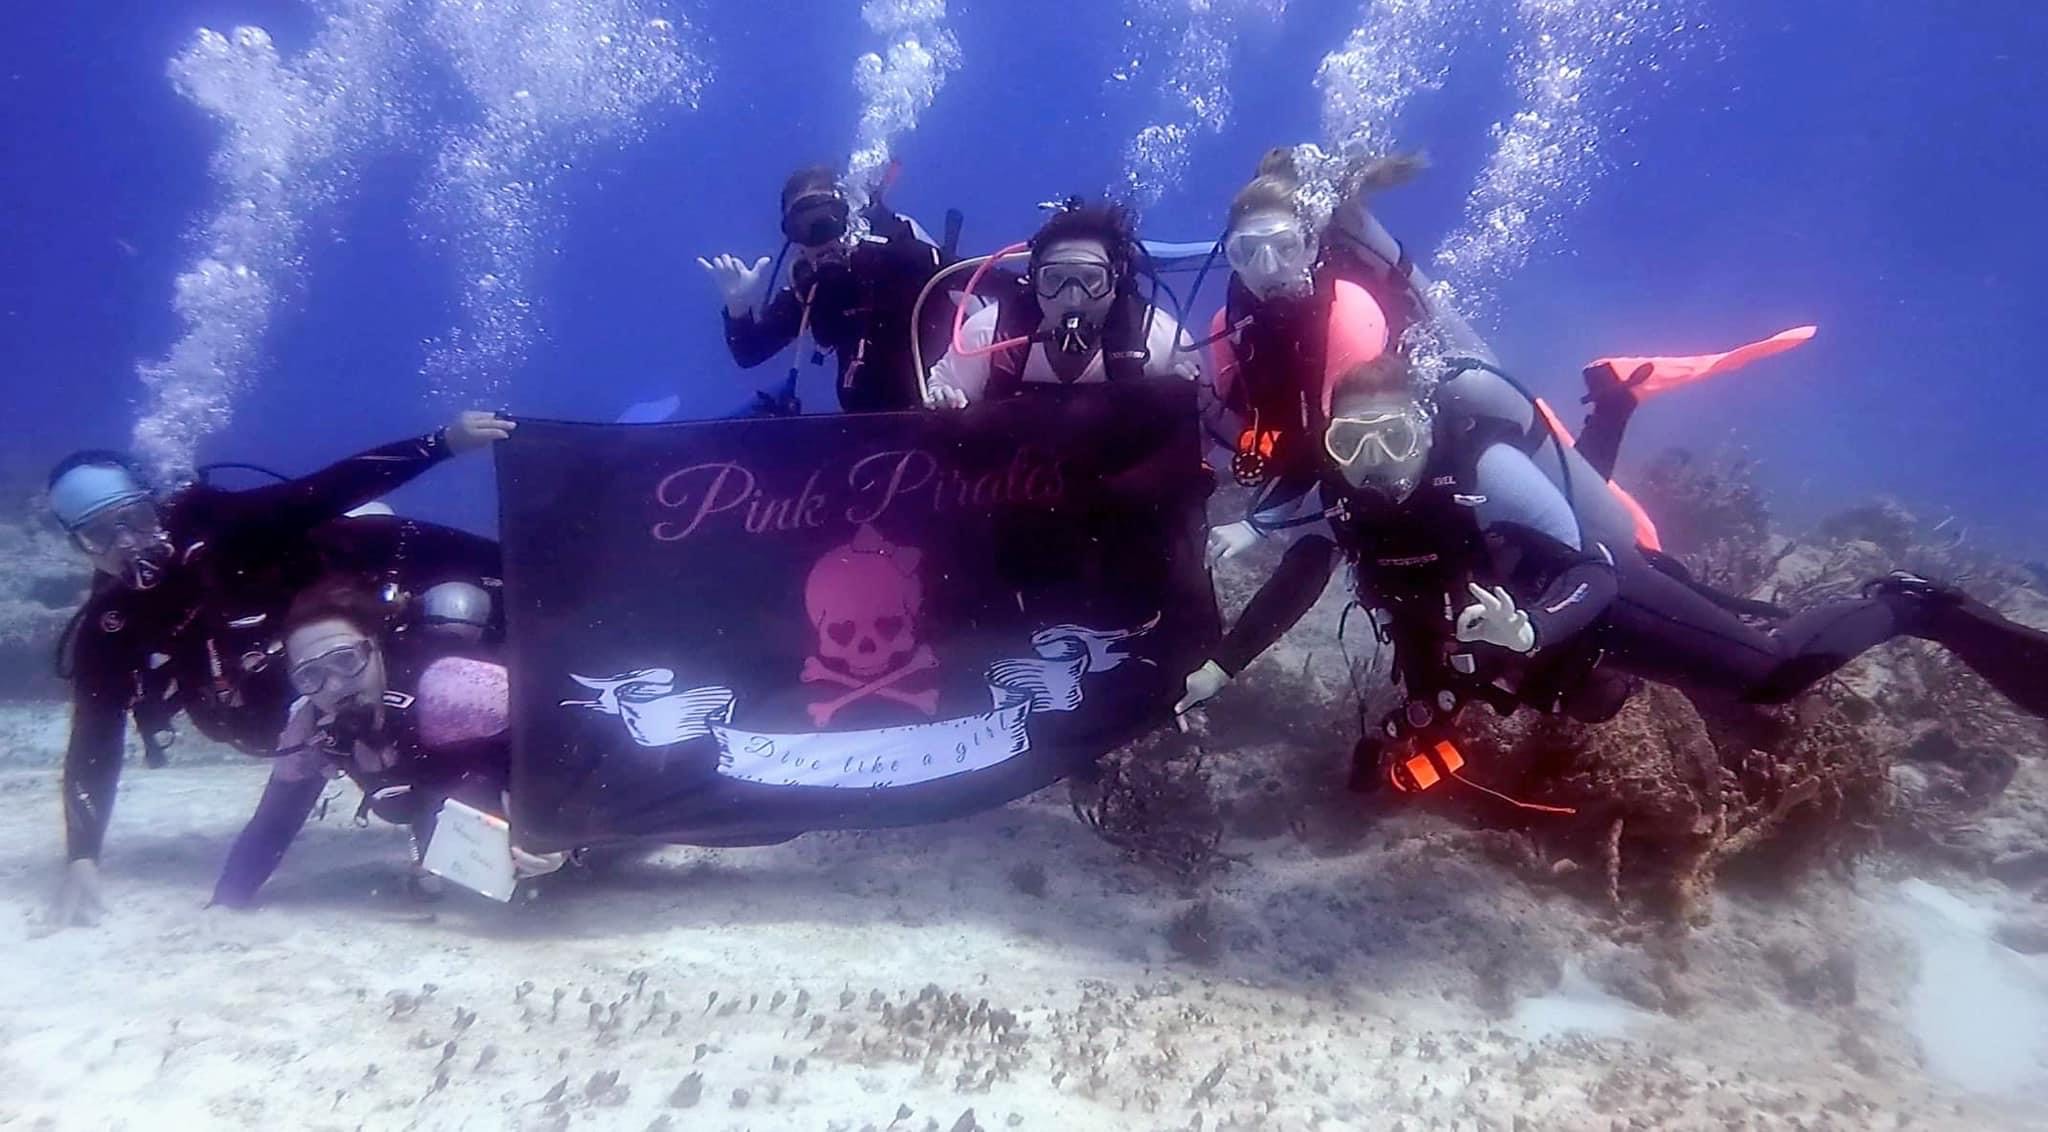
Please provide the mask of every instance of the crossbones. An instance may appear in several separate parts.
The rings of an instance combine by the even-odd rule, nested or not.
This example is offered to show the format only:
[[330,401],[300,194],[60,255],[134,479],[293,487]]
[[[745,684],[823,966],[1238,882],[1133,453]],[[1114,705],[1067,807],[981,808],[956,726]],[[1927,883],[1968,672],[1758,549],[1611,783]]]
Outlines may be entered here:
[[938,665],[937,659],[928,646],[920,646],[907,662],[893,671],[866,683],[828,668],[815,656],[806,659],[800,678],[806,683],[832,683],[851,690],[836,698],[811,704],[807,710],[817,726],[825,726],[845,707],[872,696],[879,696],[920,710],[929,716],[938,711],[938,692],[934,690],[916,693],[901,692],[895,685],[914,674],[935,669]]

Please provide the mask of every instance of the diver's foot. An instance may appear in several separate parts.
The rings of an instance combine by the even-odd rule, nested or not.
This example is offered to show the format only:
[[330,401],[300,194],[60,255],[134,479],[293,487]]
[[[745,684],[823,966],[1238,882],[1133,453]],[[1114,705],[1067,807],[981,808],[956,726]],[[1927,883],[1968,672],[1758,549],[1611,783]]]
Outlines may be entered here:
[[1897,569],[1882,577],[1868,581],[1861,587],[1864,597],[1898,596],[1950,603],[1960,602],[1964,596],[1961,591],[1916,574]]
[[556,872],[570,862],[572,854],[567,851],[548,853],[531,853],[512,846],[510,853],[514,868],[515,877],[523,879],[547,875]]
[[1640,403],[1639,390],[1654,372],[1654,367],[1648,363],[1642,364],[1626,377],[1620,374],[1610,361],[1585,368],[1582,372],[1588,392],[1581,403],[1603,405],[1613,411],[1630,412]]
[[1939,611],[1956,608],[1964,604],[1969,598],[1961,590],[1900,569],[1863,584],[1862,593],[1865,598],[1884,600],[1894,611],[1899,623],[1899,631],[1907,635],[1926,638],[1929,634],[1932,616]]
[[407,894],[411,900],[420,903],[432,903],[441,900],[447,893],[447,882],[438,876],[420,869],[416,869],[408,875]]

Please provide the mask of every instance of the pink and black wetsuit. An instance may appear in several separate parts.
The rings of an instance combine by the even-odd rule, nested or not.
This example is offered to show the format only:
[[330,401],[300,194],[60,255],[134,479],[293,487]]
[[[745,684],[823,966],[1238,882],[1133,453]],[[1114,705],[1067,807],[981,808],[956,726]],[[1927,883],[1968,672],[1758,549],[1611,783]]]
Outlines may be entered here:
[[442,803],[452,797],[491,813],[503,812],[503,792],[509,780],[507,676],[503,666],[469,657],[444,655],[426,660],[411,680],[396,672],[382,704],[382,721],[369,729],[352,728],[346,718],[319,717],[310,703],[299,704],[279,740],[280,754],[256,811],[231,848],[215,888],[213,903],[247,906],[276,868],[319,800],[330,778],[346,774],[363,790],[365,808],[387,820],[412,827],[416,853],[423,853]]

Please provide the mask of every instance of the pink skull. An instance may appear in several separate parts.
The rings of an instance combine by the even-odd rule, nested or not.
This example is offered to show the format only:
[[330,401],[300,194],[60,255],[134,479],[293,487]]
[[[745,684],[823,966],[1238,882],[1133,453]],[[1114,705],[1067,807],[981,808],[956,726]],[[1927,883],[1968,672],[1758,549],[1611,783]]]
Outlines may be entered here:
[[871,526],[862,525],[851,542],[830,550],[815,563],[805,586],[807,614],[817,632],[819,657],[843,668],[848,674],[865,679],[887,674],[916,651],[923,596],[917,573],[922,551],[893,545]]

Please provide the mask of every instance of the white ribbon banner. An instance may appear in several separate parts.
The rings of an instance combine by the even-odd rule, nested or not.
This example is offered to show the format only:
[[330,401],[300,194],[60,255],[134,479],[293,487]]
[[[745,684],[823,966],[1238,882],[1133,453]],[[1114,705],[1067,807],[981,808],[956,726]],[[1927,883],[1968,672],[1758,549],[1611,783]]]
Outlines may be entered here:
[[578,684],[597,693],[595,700],[563,700],[561,704],[619,717],[635,744],[654,749],[714,736],[721,750],[719,774],[759,784],[851,789],[868,789],[907,786],[991,767],[1031,750],[1027,721],[1033,712],[1071,712],[1083,704],[1083,677],[1117,668],[1131,657],[1116,646],[1151,629],[1150,624],[1133,630],[1105,631],[1066,624],[1035,633],[1030,644],[1037,656],[999,661],[984,672],[993,706],[989,712],[934,722],[856,731],[769,734],[731,726],[736,693],[722,685],[676,690],[673,670],[652,667],[603,678],[570,675]]

